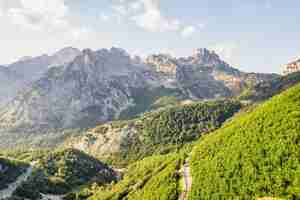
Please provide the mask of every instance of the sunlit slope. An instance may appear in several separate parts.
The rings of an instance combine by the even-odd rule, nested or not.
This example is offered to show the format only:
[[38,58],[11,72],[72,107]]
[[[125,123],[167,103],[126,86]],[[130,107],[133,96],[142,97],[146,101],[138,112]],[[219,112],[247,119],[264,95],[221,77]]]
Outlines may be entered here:
[[297,85],[256,108],[252,112],[238,116],[224,127],[209,135],[203,138],[193,150],[191,162],[193,179],[192,191],[190,195],[190,200],[209,199],[253,199],[257,197],[283,197],[286,199],[300,199],[300,85]]
[[131,165],[126,169],[126,174],[123,179],[119,182],[110,186],[105,188],[101,188],[92,195],[89,200],[140,200],[153,200],[157,199],[164,200],[177,200],[179,196],[180,191],[179,178],[179,172],[178,172],[182,165],[184,160],[184,153],[174,153],[170,154],[161,156],[153,156],[146,158]]

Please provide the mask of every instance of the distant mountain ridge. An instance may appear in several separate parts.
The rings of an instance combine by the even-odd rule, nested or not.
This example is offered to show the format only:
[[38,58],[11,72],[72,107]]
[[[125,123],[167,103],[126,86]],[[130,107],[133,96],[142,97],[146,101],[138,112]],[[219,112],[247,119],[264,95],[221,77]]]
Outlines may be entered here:
[[[77,56],[78,50],[67,48],[52,56],[43,56],[9,65],[13,69],[25,69],[25,62],[35,70],[39,61],[45,65],[34,73],[37,78],[43,70],[47,71],[25,91],[19,95],[4,108],[0,110],[0,129],[19,131],[36,131],[63,128],[74,128],[91,127],[100,122],[104,122],[116,119],[125,111],[130,108],[134,110],[137,105],[139,109],[137,113],[146,111],[149,105],[143,101],[153,97],[148,94],[154,95],[154,100],[160,97],[174,95],[183,99],[211,99],[236,95],[249,85],[275,78],[274,74],[266,74],[244,73],[230,66],[219,58],[217,54],[206,49],[198,49],[193,56],[179,59],[160,54],[151,56],[143,62],[138,59],[132,59],[126,51],[118,48],[102,49],[95,51],[88,49],[83,50]],[[54,64],[63,64],[63,67],[48,67]],[[30,72],[25,71],[24,76]],[[66,57],[57,55],[67,55]],[[74,57],[76,58],[69,62]]]
[[36,81],[42,77],[47,71],[50,67],[55,66],[61,66],[66,64],[72,61],[80,52],[80,50],[70,47],[68,47],[58,51],[52,55],[43,55],[35,57],[26,56],[13,63],[6,66],[0,66],[0,107],[4,105],[13,99],[17,95],[19,91],[22,91],[29,86],[32,82]]
[[243,91],[241,95],[237,98],[240,100],[244,101],[257,102],[266,100],[270,98],[299,83],[300,83],[300,72],[297,72],[276,78],[270,81],[263,82],[255,85]]
[[34,57],[24,57],[17,61],[7,66],[9,69],[20,76],[22,76],[25,82],[30,82],[38,80],[48,69],[49,67],[56,66],[60,66],[66,64],[70,62],[76,57],[80,54],[80,50],[75,48],[70,47],[66,47],[58,51],[52,55],[49,55],[45,54],[40,56]]
[[[205,48],[199,48],[201,49],[196,49],[193,55],[188,57],[174,58],[172,56],[163,54],[154,55],[150,56],[146,59],[146,63],[153,66],[157,72],[160,72],[166,75],[176,77],[178,81],[182,81],[183,83],[186,79],[193,78],[190,80],[200,83],[200,85],[202,80],[206,84],[211,83],[210,80],[221,83],[219,86],[223,91],[219,96],[226,96],[223,92],[229,89],[230,95],[235,95],[241,92],[247,85],[251,85],[256,84],[263,81],[270,80],[277,76],[274,74],[246,73],[241,71],[231,66],[221,59],[214,51],[210,51]],[[209,94],[209,98],[213,98],[215,97]],[[199,75],[201,77],[191,77]],[[196,99],[202,97],[196,96]]]

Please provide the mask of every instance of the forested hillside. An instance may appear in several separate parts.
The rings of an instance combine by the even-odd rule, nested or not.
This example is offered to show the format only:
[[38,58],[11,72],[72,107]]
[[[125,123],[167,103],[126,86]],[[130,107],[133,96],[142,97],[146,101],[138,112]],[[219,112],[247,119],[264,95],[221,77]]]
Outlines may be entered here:
[[65,145],[84,151],[102,159],[104,158],[114,163],[128,163],[155,154],[165,154],[179,149],[185,144],[193,141],[199,138],[200,136],[218,128],[228,119],[234,115],[241,108],[241,104],[237,101],[212,101],[208,102],[194,103],[187,105],[176,106],[158,111],[147,113],[135,119],[127,121],[119,121],[97,126],[96,128],[89,130],[83,137],[76,137],[70,141]]
[[10,159],[3,157],[0,156],[0,190],[4,189],[5,188],[11,183],[15,181],[18,177],[19,176],[26,171],[26,169],[28,166],[28,164],[16,160]]
[[162,200],[177,200],[179,196],[181,188],[179,183],[180,177],[179,171],[184,161],[185,155],[182,151],[181,153],[174,153],[162,156],[154,156],[146,158],[131,165],[126,169],[126,174],[124,178],[119,182],[105,188],[98,189],[88,200],[113,200],[117,199],[140,200],[140,199],[147,200],[159,199]]
[[189,200],[212,199],[254,199],[254,197],[282,197],[288,199],[300,199],[299,177],[300,167],[300,148],[299,144],[300,138],[300,85],[298,85],[273,98],[269,101],[259,106],[251,112],[240,115],[222,128],[200,140],[198,145],[193,150],[191,163],[192,167],[193,185]]
[[99,185],[103,185],[117,180],[116,173],[109,166],[94,158],[80,151],[72,149],[67,149],[63,150],[57,150],[53,152],[48,151],[40,152],[32,152],[24,153],[19,158],[23,157],[23,159],[28,160],[34,159],[31,163],[33,170],[28,179],[18,187],[13,194],[13,198],[20,199],[29,199],[36,200],[41,198],[42,194],[63,195],[74,190],[78,189],[82,186],[87,185],[91,183],[95,183]]

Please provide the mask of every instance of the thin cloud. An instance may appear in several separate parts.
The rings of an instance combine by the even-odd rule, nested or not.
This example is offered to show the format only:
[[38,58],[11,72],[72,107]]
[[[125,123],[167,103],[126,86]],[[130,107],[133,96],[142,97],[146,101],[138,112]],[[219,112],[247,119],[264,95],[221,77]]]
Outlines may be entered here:
[[51,28],[60,29],[68,25],[68,21],[66,18],[70,9],[66,5],[63,0],[50,0],[52,1],[44,0],[38,0],[40,1],[32,0],[20,0],[21,7],[15,7],[8,9],[8,15],[16,25],[21,25],[35,29]]
[[196,27],[192,26],[187,26],[183,28],[181,32],[182,37],[187,38],[191,37],[197,30],[196,31]]
[[87,34],[91,32],[91,31],[84,27],[72,23],[72,17],[71,12],[69,6],[65,2],[65,0],[38,0],[40,1],[32,0],[12,0],[10,4],[0,4],[0,9],[4,10],[6,16],[11,23],[27,30],[32,31],[37,31],[41,33],[50,34],[58,33],[64,35],[70,35],[74,40],[78,40],[82,37],[87,37]]
[[156,32],[176,31],[180,28],[180,24],[179,20],[175,19],[168,19],[167,17],[163,16],[160,9],[159,0],[145,0],[141,1],[143,5],[143,9],[141,14],[136,15],[131,18],[138,26],[148,31],[155,32]]
[[186,24],[176,18],[168,17],[163,14],[160,5],[160,0],[120,0],[112,4],[112,12],[114,13],[111,15],[120,20],[126,20],[134,24],[138,27],[146,31],[151,32],[176,32],[180,34],[183,38],[189,37],[197,31],[197,30],[201,28],[195,25]]
[[99,17],[100,19],[101,20],[105,22],[109,21],[111,17],[107,14],[104,13],[100,13]]

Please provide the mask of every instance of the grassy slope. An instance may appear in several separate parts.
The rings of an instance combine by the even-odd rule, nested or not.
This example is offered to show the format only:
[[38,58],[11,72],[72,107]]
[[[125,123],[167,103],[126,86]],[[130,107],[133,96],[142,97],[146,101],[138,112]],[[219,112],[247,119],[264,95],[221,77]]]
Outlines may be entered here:
[[284,197],[288,199],[300,199],[300,108],[300,84],[281,94],[271,99],[271,100],[259,106],[251,112],[243,114],[237,117],[225,126],[214,133],[207,136],[194,148],[191,161],[192,166],[193,184],[190,200],[211,199],[252,199],[255,197],[271,196],[276,197]]
[[94,195],[89,198],[89,200],[119,200],[123,199],[134,200],[152,200],[156,199],[165,200],[174,200],[178,199],[179,191],[180,191],[178,171],[182,165],[186,154],[182,153],[174,153],[166,155],[153,156],[146,158],[131,165],[127,168],[127,172],[125,176],[121,181],[106,188],[101,188],[97,190]]

